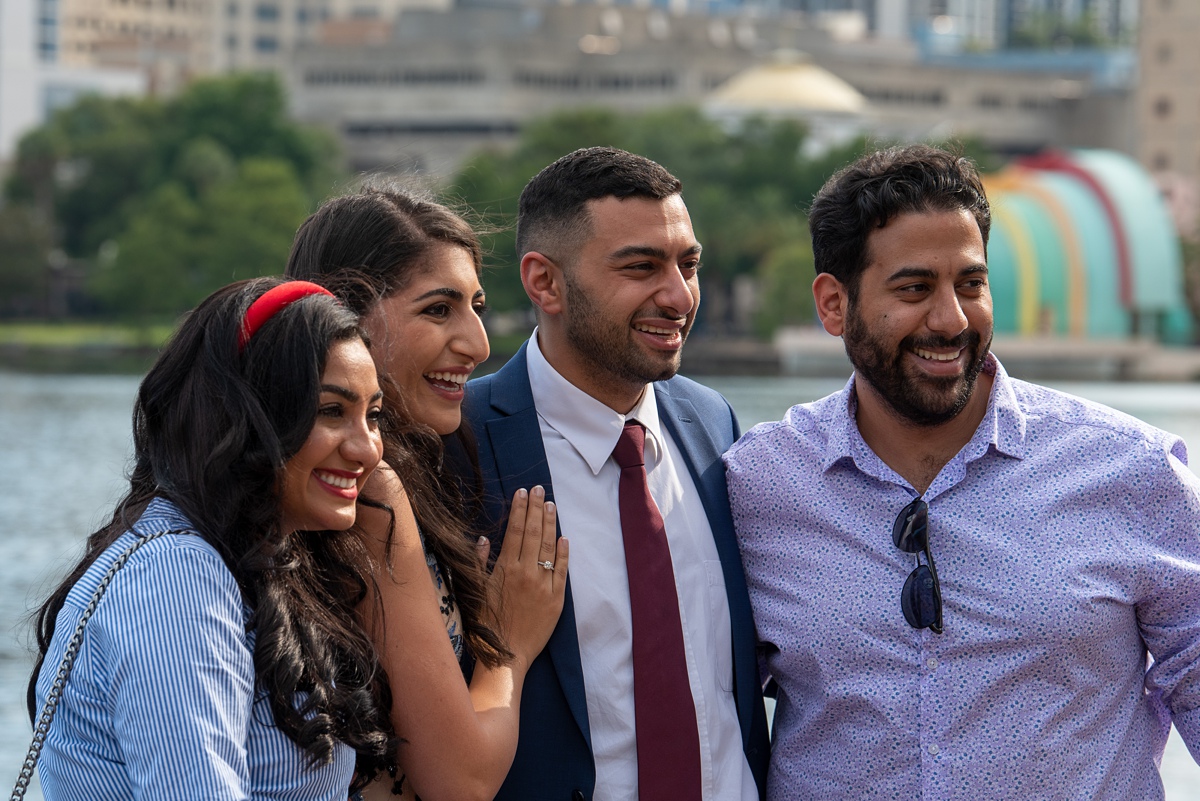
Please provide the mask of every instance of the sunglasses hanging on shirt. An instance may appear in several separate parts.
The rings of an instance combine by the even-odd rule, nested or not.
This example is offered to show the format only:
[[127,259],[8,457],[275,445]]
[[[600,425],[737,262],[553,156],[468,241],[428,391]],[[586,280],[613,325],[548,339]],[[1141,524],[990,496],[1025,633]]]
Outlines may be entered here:
[[[894,523],[892,535],[895,546],[906,553],[918,554],[916,568],[909,574],[902,588],[901,605],[905,619],[915,629],[929,628],[935,633],[942,633],[943,628],[940,586],[932,554],[929,548],[928,527],[928,504],[918,498],[901,510]],[[926,564],[920,562],[920,553],[925,555]]]

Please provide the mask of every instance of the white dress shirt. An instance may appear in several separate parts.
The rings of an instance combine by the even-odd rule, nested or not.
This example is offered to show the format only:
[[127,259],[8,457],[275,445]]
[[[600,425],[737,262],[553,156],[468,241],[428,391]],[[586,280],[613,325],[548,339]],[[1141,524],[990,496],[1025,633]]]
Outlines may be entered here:
[[695,702],[701,755],[703,797],[705,801],[756,800],[757,789],[744,753],[733,693],[730,615],[721,565],[705,511],[679,447],[660,424],[654,391],[646,391],[628,415],[621,415],[571,384],[548,363],[538,346],[536,330],[527,347],[528,373],[554,489],[561,531],[571,542],[570,574],[596,773],[595,801],[636,801],[638,795],[630,601],[618,501],[619,468],[610,456],[627,419],[635,419],[646,428],[645,461],[650,491],[664,519],[677,590],[690,687]]

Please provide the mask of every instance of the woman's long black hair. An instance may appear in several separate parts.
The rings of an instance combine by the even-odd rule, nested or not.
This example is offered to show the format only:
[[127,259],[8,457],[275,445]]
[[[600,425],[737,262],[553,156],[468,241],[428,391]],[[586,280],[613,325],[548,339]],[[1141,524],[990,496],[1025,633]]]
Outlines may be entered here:
[[[281,279],[253,279],[219,289],[189,314],[141,383],[133,413],[134,464],[128,492],[118,504],[109,523],[89,537],[84,556],[36,614],[39,657],[30,680],[28,698],[31,720],[37,712],[36,684],[61,609],[70,590],[99,555],[136,522],[150,500],[159,496],[174,503],[218,552],[237,581],[254,618],[257,691],[267,695],[278,727],[318,764],[328,762],[339,739],[357,751],[361,782],[386,761],[391,749],[390,693],[372,644],[355,612],[368,593],[369,556],[354,532],[289,532],[281,529],[280,477],[286,461],[305,443],[316,419],[320,381],[331,345],[363,337],[355,314],[327,295],[308,296],[281,309],[256,332],[243,349],[237,342],[247,307]],[[299,692],[308,694],[304,705],[294,706]]]
[[[327,283],[355,313],[365,317],[379,300],[402,290],[427,269],[430,254],[439,244],[462,248],[470,255],[478,276],[482,271],[482,248],[470,225],[447,206],[396,186],[368,186],[355,193],[328,200],[298,228],[285,272],[289,277]],[[428,549],[445,569],[446,582],[462,617],[464,642],[471,656],[492,667],[512,656],[500,638],[485,622],[486,604],[485,576],[476,559],[466,522],[468,505],[476,501],[480,484],[475,443],[465,424],[444,440],[430,428],[411,421],[397,429],[401,447],[414,457],[395,466],[407,490]],[[474,485],[442,467],[448,445],[454,457],[477,475]]]

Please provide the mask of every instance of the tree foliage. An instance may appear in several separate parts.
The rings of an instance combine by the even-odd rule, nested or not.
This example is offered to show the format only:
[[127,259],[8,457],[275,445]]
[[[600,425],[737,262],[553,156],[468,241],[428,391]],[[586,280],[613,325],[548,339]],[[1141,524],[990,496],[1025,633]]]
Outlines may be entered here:
[[[121,317],[147,320],[175,316],[221,285],[237,278],[280,272],[297,225],[338,180],[336,150],[329,136],[288,121],[283,90],[269,75],[236,75],[196,82],[176,97],[164,100],[86,97],[22,139],[5,189],[9,204],[0,209],[0,249],[13,255],[0,273],[0,288],[15,287],[0,314],[38,313],[33,298],[45,297],[55,263],[70,263],[69,276],[83,275],[87,305]],[[475,153],[445,190],[485,235],[490,269],[484,280],[493,306],[504,311],[527,308],[514,249],[517,199],[526,182],[547,164],[580,146],[611,145],[649,156],[680,177],[696,234],[704,246],[702,327],[714,332],[745,328],[745,314],[729,302],[735,277],[753,275],[764,288],[759,329],[807,320],[812,268],[804,213],[817,190],[835,170],[881,143],[858,140],[814,158],[806,155],[807,131],[800,121],[751,118],[735,125],[718,123],[693,107],[673,107],[632,115],[599,108],[575,109],[527,122],[514,148]],[[960,148],[987,166],[989,156],[974,143]]]
[[154,316],[168,315],[188,308],[217,287],[238,279],[281,272],[297,226],[307,213],[308,201],[291,164],[278,159],[246,159],[234,176],[213,182],[192,193],[183,181],[173,181],[160,185],[131,216],[131,225],[116,239],[115,258],[96,275],[92,288],[107,307]]
[[781,326],[811,325],[817,322],[811,287],[816,276],[811,245],[801,242],[791,242],[772,250],[764,260],[759,270],[761,305],[755,320],[755,332],[766,339]]
[[50,275],[48,259],[52,244],[48,225],[27,207],[10,205],[0,208],[0,272],[0,314],[19,316],[45,315],[47,309],[48,295],[50,291]]
[[119,316],[175,315],[231,279],[281,271],[296,227],[338,177],[336,149],[330,136],[288,120],[284,91],[275,76],[246,74],[196,81],[175,98],[113,99],[89,95],[21,139],[6,189],[10,207],[22,207],[52,222],[53,243],[75,262],[89,265],[87,288],[106,311]]

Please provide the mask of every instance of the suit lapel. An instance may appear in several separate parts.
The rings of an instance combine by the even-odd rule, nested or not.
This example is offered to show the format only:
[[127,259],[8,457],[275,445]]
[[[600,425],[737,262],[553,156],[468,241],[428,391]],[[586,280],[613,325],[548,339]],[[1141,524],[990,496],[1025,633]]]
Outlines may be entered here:
[[735,698],[744,741],[748,743],[754,718],[753,705],[756,701],[757,665],[744,656],[754,653],[756,636],[751,618],[742,564],[729,506],[724,466],[720,458],[722,450],[715,442],[690,401],[686,398],[672,395],[669,382],[657,382],[655,386],[660,410],[660,418],[681,449],[707,515],[722,568],[730,611],[734,666]]
[[494,451],[503,502],[507,505],[517,490],[523,488],[528,489],[540,484],[547,490],[547,497],[553,500],[550,474],[542,445],[536,412],[531,407],[527,410],[511,416],[497,418],[487,422],[486,426]]
[[728,502],[725,493],[723,467],[719,477],[713,473],[713,466],[721,467],[720,458],[721,453],[703,425],[699,422],[697,413],[689,400],[673,396],[664,382],[657,382],[655,386],[659,408],[666,413],[660,413],[660,419],[679,446],[686,460],[688,469],[700,493],[703,506],[710,521],[718,521],[728,515]]
[[[491,383],[490,402],[493,412],[485,424],[505,505],[518,489],[542,485],[547,493],[547,500],[554,500],[552,482],[528,377],[524,344],[517,354],[496,374]],[[590,748],[591,742],[584,683],[570,580],[568,576],[563,612],[546,647],[570,709]]]

